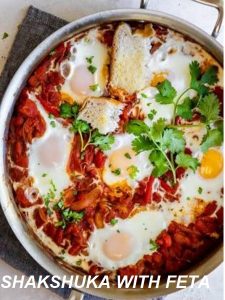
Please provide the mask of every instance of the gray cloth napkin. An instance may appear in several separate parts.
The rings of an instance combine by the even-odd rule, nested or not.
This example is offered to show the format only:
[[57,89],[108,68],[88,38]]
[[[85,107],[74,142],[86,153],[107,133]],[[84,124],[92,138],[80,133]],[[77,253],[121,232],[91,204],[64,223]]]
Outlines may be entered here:
[[[23,61],[36,46],[52,33],[64,25],[68,23],[64,20],[37,9],[31,6],[28,10],[27,14],[20,26],[6,63],[3,71],[0,77],[0,102],[9,82]],[[49,275],[47,271],[37,264],[18,241],[7,222],[1,207],[0,205],[0,258],[13,267],[21,271],[27,275],[34,275],[37,280],[40,275],[44,276]],[[66,299],[71,295],[71,289],[65,288],[51,289],[60,296]],[[86,295],[84,299],[87,300],[96,300],[101,298]]]
[[[23,61],[34,48],[48,36],[68,22],[49,14],[31,6],[29,8],[26,16],[19,28],[14,42],[3,71],[0,77],[0,102],[9,82]],[[13,267],[21,271],[27,275],[34,275],[37,280],[40,275],[44,276],[49,273],[36,263],[19,242],[12,231],[6,220],[0,205],[0,258]],[[60,296],[66,299],[71,295],[71,289],[65,288],[51,289]],[[104,299],[85,294],[84,300],[104,300]]]

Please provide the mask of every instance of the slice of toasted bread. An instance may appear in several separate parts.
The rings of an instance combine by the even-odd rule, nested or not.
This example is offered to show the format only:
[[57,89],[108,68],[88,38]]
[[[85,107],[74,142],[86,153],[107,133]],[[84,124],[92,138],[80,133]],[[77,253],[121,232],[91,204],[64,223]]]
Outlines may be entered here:
[[113,42],[112,57],[110,75],[110,86],[112,90],[116,91],[117,89],[122,90],[128,94],[132,94],[146,87],[148,82],[147,77],[147,71],[146,62],[149,56],[149,53],[146,41],[144,38],[139,35],[132,35],[131,29],[129,25],[124,23],[119,25],[115,33]]
[[101,134],[106,134],[115,131],[118,127],[119,118],[122,112],[124,105],[120,102],[110,98],[101,97],[99,98],[89,97],[86,101],[78,116],[78,119],[81,119],[89,123],[93,128],[98,129]]

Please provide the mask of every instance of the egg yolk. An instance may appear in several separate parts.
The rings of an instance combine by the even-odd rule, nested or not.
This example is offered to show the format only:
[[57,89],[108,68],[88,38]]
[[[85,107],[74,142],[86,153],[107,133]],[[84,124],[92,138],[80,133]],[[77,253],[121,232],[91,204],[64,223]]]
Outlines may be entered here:
[[79,65],[74,71],[73,77],[71,78],[70,83],[71,88],[74,93],[78,95],[89,95],[91,92],[90,86],[94,85],[95,81],[94,79],[94,75],[88,70],[86,65]]
[[124,232],[117,232],[112,235],[105,242],[103,245],[103,251],[106,256],[110,259],[114,261],[118,261],[126,258],[132,253],[134,245],[134,241],[133,237],[129,234]]
[[61,100],[64,102],[68,102],[66,103],[73,104],[74,103],[74,99],[68,94],[64,92],[61,92]]
[[163,82],[166,78],[167,74],[163,72],[159,72],[161,73],[155,73],[152,79],[150,85],[151,83],[151,86],[155,87],[159,84]]
[[64,154],[64,150],[62,146],[61,139],[57,136],[50,136],[43,144],[38,147],[38,153],[37,151],[38,159],[39,163],[47,168],[50,168],[55,167],[60,164],[63,160]]
[[199,170],[200,175],[204,178],[207,179],[211,179],[216,177],[220,174],[223,169],[223,157],[221,152],[217,150],[213,149],[209,149],[208,151],[204,153]]
[[133,161],[135,157],[135,152],[129,147],[124,147],[114,151],[110,156],[109,159],[110,163],[110,167],[112,171],[117,170],[115,169],[120,169],[121,171],[120,175],[123,176],[128,176],[128,168],[135,163]]

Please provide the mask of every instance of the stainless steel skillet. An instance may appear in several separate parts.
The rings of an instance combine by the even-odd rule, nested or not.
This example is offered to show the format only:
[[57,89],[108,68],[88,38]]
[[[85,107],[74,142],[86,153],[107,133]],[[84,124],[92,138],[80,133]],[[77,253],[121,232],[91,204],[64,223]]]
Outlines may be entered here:
[[[27,58],[20,67],[11,81],[2,100],[0,111],[0,198],[2,207],[6,217],[13,231],[21,243],[34,259],[51,274],[60,276],[74,274],[70,270],[64,269],[37,244],[32,237],[28,234],[26,226],[21,220],[13,199],[11,188],[8,181],[8,176],[5,157],[6,149],[6,139],[8,131],[8,127],[15,103],[22,88],[31,73],[46,54],[59,43],[73,35],[86,30],[97,25],[114,21],[126,20],[130,21],[134,20],[139,21],[149,21],[163,25],[182,33],[190,37],[202,46],[217,59],[220,64],[223,64],[223,48],[215,39],[219,32],[223,16],[223,12],[222,1],[216,0],[209,1],[205,0],[195,0],[195,1],[210,5],[218,9],[218,18],[215,27],[211,36],[193,25],[181,19],[157,11],[147,10],[148,0],[141,0],[141,9],[122,9],[100,12],[75,21],[65,26],[53,34],[40,44]],[[85,292],[111,299],[147,299],[152,297],[164,295],[176,291],[175,285],[167,289],[163,281],[158,289],[105,289],[107,288],[97,289],[92,288],[86,289],[81,289],[81,292]],[[223,256],[222,244],[212,252],[205,258],[183,274],[195,274],[202,277],[210,272],[222,262]]]

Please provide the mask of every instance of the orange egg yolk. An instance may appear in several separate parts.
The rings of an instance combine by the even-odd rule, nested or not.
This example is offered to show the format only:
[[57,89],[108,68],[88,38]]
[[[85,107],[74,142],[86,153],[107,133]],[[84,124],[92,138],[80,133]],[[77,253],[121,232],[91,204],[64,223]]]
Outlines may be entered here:
[[121,176],[128,176],[128,168],[132,165],[134,164],[135,152],[129,147],[122,147],[124,148],[120,148],[112,153],[109,158],[110,163],[110,167],[112,171],[118,169],[122,170],[121,171]]
[[90,86],[94,85],[95,81],[94,79],[94,75],[88,70],[86,65],[81,65],[77,67],[76,68],[70,83],[72,91],[76,94],[79,95],[89,95],[91,92]]
[[127,233],[123,232],[117,232],[112,235],[105,242],[103,245],[103,251],[106,256],[110,259],[114,261],[118,261],[126,258],[132,253],[134,245],[134,240],[132,236]]
[[61,100],[64,102],[68,102],[66,103],[73,104],[74,103],[74,99],[68,94],[64,92],[61,92]]
[[217,150],[213,149],[210,149],[206,152],[205,152],[201,161],[201,164],[199,168],[199,172],[202,177],[206,179],[211,179],[216,177],[220,174],[223,169],[223,156],[221,152]]

